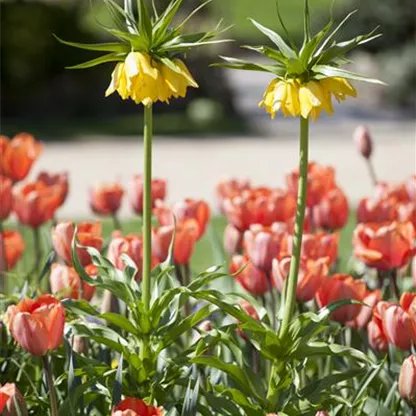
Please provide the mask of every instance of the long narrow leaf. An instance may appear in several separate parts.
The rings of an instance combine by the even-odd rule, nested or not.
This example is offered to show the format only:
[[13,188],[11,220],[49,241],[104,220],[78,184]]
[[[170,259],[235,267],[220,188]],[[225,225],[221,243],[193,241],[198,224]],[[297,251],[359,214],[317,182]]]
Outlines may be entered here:
[[119,54],[117,54],[111,53],[80,64],[75,65],[67,67],[65,68],[68,69],[82,69],[94,67],[101,64],[109,62],[116,62],[123,61],[123,56]]
[[53,35],[60,43],[77,48],[85,50],[98,51],[119,52],[117,53],[129,52],[131,46],[126,43],[113,42],[107,43],[88,44],[66,41],[62,39],[55,35]]

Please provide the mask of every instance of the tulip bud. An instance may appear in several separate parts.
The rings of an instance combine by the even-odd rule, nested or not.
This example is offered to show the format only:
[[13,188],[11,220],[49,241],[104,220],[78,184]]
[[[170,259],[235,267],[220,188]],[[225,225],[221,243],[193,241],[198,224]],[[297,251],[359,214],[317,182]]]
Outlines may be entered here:
[[369,130],[364,126],[358,126],[354,132],[353,139],[356,145],[357,149],[362,155],[364,158],[368,159],[371,157],[373,149],[372,140]]
[[224,232],[224,246],[227,253],[231,255],[240,254],[242,250],[243,233],[232,225],[233,224],[228,224]]
[[401,397],[406,400],[411,404],[416,405],[416,355],[411,355],[405,359],[401,368],[399,379],[399,392]]
[[28,416],[28,411],[24,399],[22,395],[14,383],[7,383],[0,387],[0,414],[3,416]]

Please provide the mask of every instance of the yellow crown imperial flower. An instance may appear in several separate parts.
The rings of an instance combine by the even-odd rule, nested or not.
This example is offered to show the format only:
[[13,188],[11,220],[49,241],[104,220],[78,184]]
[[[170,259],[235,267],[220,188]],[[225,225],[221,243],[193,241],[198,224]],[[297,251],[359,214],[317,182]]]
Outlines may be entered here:
[[338,43],[334,41],[334,37],[355,12],[351,13],[331,32],[334,22],[331,14],[330,22],[319,32],[312,37],[310,30],[309,0],[305,0],[304,15],[304,39],[301,49],[292,41],[277,7],[278,18],[289,42],[288,44],[279,34],[251,19],[254,25],[276,45],[277,49],[266,46],[244,46],[244,48],[255,51],[272,60],[272,64],[261,64],[228,57],[222,57],[225,62],[217,65],[234,69],[262,71],[271,73],[276,76],[270,83],[259,106],[263,108],[274,118],[277,112],[281,111],[284,116],[302,117],[316,120],[324,109],[331,116],[333,112],[332,96],[339,102],[345,100],[348,96],[357,97],[357,90],[351,85],[350,80],[356,80],[382,84],[382,82],[339,68],[346,60],[345,55],[357,46],[377,38],[381,34],[375,34],[375,30],[367,34],[358,36],[352,39]]
[[197,84],[183,61],[176,56],[199,46],[223,42],[228,40],[212,40],[216,36],[227,29],[219,30],[220,22],[214,30],[195,34],[183,34],[183,27],[193,15],[207,5],[211,0],[206,1],[194,10],[177,27],[171,27],[172,22],[183,0],[171,0],[165,10],[159,14],[153,2],[152,15],[150,14],[145,0],[137,0],[137,14],[134,10],[135,0],[125,0],[125,9],[121,8],[114,0],[104,0],[113,19],[115,28],[102,27],[119,41],[115,42],[94,44],[86,44],[66,41],[56,38],[61,42],[67,45],[88,50],[110,52],[100,57],[68,68],[77,69],[84,69],[108,62],[118,62],[112,73],[110,84],[104,95],[108,96],[117,91],[122,99],[132,99],[135,103],[149,106],[158,101],[169,103],[170,98],[186,97],[188,87],[199,88]]

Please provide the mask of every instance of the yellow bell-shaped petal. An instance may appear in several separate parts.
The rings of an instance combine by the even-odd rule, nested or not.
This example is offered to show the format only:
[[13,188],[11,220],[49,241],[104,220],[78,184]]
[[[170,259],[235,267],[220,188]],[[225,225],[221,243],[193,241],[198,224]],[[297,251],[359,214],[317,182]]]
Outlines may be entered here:
[[300,115],[299,91],[299,83],[295,80],[287,80],[286,83],[286,95],[284,103],[284,106],[288,114],[292,116],[296,116]]

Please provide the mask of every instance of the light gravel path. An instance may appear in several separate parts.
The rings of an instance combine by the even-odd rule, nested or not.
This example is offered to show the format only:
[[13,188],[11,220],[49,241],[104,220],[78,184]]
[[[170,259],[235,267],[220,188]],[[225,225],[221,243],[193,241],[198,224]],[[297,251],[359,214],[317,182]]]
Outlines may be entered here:
[[[264,118],[269,134],[265,137],[227,137],[178,139],[157,137],[154,144],[154,175],[168,179],[169,200],[173,201],[186,197],[203,198],[214,204],[214,185],[222,176],[249,177],[256,185],[283,186],[284,174],[297,166],[297,124],[287,120],[275,120],[272,124]],[[142,145],[139,137],[136,142],[122,138],[115,137],[104,142],[90,141],[71,143],[48,143],[32,174],[42,169],[53,171],[67,170],[70,174],[71,190],[66,204],[59,214],[60,218],[82,218],[91,216],[87,200],[88,190],[91,184],[119,179],[126,186],[131,175],[142,171]],[[352,118],[339,121],[319,121],[311,128],[311,159],[324,164],[330,164],[336,167],[338,180],[350,198],[352,203],[356,203],[360,198],[371,193],[371,186],[363,159],[358,156],[351,140],[352,133],[358,122]],[[408,121],[384,121],[360,120],[371,129],[375,142],[374,165],[380,178],[398,181],[416,171],[416,123]],[[127,199],[125,199],[122,210],[122,217],[131,215]],[[270,137],[270,132],[275,130],[276,138]]]

